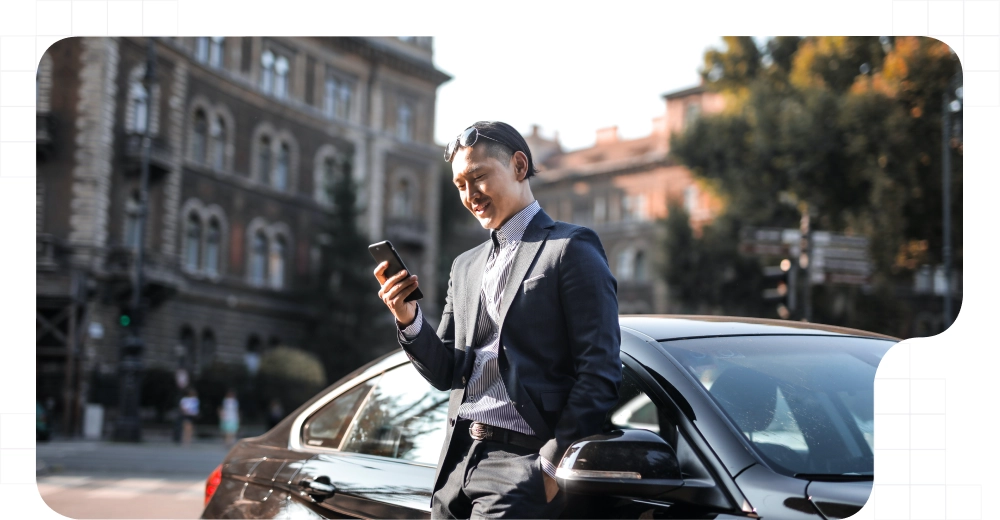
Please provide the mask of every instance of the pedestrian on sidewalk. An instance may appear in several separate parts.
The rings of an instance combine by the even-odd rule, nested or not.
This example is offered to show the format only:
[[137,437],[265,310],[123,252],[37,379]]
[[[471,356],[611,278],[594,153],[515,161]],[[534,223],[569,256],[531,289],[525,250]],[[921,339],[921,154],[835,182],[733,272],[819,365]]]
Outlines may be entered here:
[[194,419],[199,415],[200,402],[197,393],[193,387],[188,387],[185,397],[180,400],[180,404],[182,424],[182,443],[185,445],[190,445],[193,438],[194,430]]
[[239,425],[239,403],[237,399],[235,390],[229,388],[218,411],[220,422],[220,428],[224,437],[224,442],[227,446],[231,446],[235,442],[235,438]]

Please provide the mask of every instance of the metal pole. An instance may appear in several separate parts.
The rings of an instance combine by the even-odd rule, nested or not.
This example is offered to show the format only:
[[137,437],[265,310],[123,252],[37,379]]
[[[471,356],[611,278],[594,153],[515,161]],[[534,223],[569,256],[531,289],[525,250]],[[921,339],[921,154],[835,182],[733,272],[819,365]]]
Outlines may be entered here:
[[944,292],[943,321],[944,329],[948,328],[952,321],[952,305],[950,277],[951,273],[951,198],[950,191],[951,175],[950,114],[950,91],[954,88],[955,76],[949,83],[949,87],[943,95],[942,132],[942,163],[943,241],[944,282],[945,286]]
[[142,151],[138,216],[137,222],[138,232],[134,266],[130,311],[133,319],[129,332],[123,342],[120,367],[121,381],[119,399],[119,413],[116,425],[115,439],[119,441],[136,442],[141,441],[141,427],[139,413],[142,361],[144,342],[141,334],[142,318],[141,296],[144,280],[143,274],[146,221],[148,210],[148,186],[151,145],[150,130],[154,106],[153,89],[155,78],[155,61],[156,57],[154,40],[151,36],[147,41],[147,69],[143,82],[146,90],[147,102],[146,118],[142,138]]

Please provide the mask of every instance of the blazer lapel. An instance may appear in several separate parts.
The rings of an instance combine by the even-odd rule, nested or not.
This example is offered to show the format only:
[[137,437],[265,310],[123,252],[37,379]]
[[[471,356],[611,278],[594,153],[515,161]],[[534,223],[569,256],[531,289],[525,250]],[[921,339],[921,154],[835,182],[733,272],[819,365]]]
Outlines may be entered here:
[[464,341],[460,348],[465,351],[472,343],[478,318],[480,294],[482,290],[482,281],[486,263],[492,247],[492,241],[488,240],[473,257],[472,262],[467,272],[464,287],[463,301],[468,315],[471,319],[467,322]]
[[512,268],[507,280],[501,301],[499,330],[502,329],[505,318],[513,299],[517,294],[527,272],[534,261],[554,222],[541,208],[529,223],[525,231],[514,258]]

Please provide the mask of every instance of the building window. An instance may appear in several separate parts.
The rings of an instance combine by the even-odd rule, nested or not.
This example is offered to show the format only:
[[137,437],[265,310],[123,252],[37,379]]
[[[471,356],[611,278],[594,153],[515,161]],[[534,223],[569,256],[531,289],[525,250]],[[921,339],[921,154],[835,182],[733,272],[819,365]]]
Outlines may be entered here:
[[200,368],[204,369],[209,367],[215,359],[217,353],[216,340],[214,333],[211,329],[204,329],[202,335],[199,362]]
[[244,355],[244,363],[250,376],[254,376],[259,371],[260,362],[261,340],[256,334],[249,336],[246,347],[246,352]]
[[623,219],[627,221],[641,221],[645,219],[646,207],[646,200],[644,195],[640,194],[631,195],[627,194],[623,194],[621,199]]
[[604,222],[607,217],[607,205],[606,198],[602,196],[596,196],[593,202],[593,219],[595,223],[600,223]]
[[639,251],[635,253],[633,264],[633,276],[636,281],[647,281],[647,266],[646,255],[644,251]]
[[280,99],[284,99],[288,97],[289,87],[289,60],[283,56],[278,56],[275,61],[274,70],[275,68],[275,74],[274,95]]
[[398,185],[393,197],[392,208],[392,214],[396,217],[408,217],[412,215],[412,201],[411,186],[409,180],[404,178],[399,181]]
[[401,140],[407,141],[412,139],[412,128],[413,122],[412,117],[413,115],[411,107],[407,101],[400,101],[397,110],[396,131],[397,137]]
[[210,42],[208,37],[196,37],[195,58],[196,60],[202,63],[207,63],[209,60],[209,52]]
[[269,268],[270,286],[274,289],[281,289],[284,285],[285,257],[287,248],[284,237],[277,236],[272,244],[269,261]]
[[221,227],[219,221],[214,217],[209,220],[206,236],[205,251],[205,259],[204,266],[206,274],[214,276],[219,273],[220,254],[221,244]]
[[631,248],[627,248],[620,251],[617,256],[617,262],[616,277],[620,280],[631,280],[633,277],[633,267],[634,253]]
[[262,230],[254,234],[251,247],[250,276],[250,280],[252,284],[259,286],[264,285],[267,265],[267,240]]
[[195,112],[192,147],[192,157],[194,161],[203,164],[206,162],[208,125],[206,114],[203,110],[199,109]]
[[260,182],[267,184],[271,181],[272,159],[271,140],[267,135],[261,137],[258,144],[259,150],[259,160],[258,162]]
[[149,97],[146,89],[139,81],[133,81],[130,86],[129,92],[132,109],[132,118],[131,125],[134,132],[140,134],[145,134],[148,127],[149,117]]
[[198,270],[199,264],[201,237],[202,233],[201,224],[201,220],[196,212],[191,212],[188,217],[185,238],[185,267],[192,272]]
[[324,94],[324,112],[327,117],[346,119],[349,117],[349,112],[352,90],[351,83],[335,76],[328,72],[325,83]]
[[212,141],[212,149],[213,165],[216,170],[223,170],[225,167],[225,161],[227,137],[227,130],[224,120],[219,116],[215,116],[211,129]]
[[683,125],[686,127],[691,124],[700,116],[701,108],[700,103],[690,103],[685,106],[684,118]]
[[217,37],[211,37],[209,46],[208,61],[211,66],[218,68],[222,68],[224,63],[224,37],[215,36]]
[[328,157],[323,160],[322,180],[320,196],[320,201],[329,204],[334,204],[334,189],[337,179],[337,162],[335,157]]
[[287,187],[289,171],[290,157],[290,146],[285,142],[281,142],[278,151],[277,159],[272,180],[272,185],[276,190],[284,191]]
[[273,52],[265,49],[261,55],[261,64],[262,68],[261,73],[261,88],[265,93],[269,93],[272,91],[274,82],[274,68],[275,56]]
[[194,331],[188,326],[184,326],[181,331],[180,338],[180,343],[178,351],[178,365],[182,368],[187,369],[191,369],[194,364],[196,353],[196,341]]
[[140,212],[140,201],[138,191],[133,191],[125,204],[125,211],[126,217],[124,243],[128,248],[135,249],[138,247],[139,241],[140,226],[139,222]]

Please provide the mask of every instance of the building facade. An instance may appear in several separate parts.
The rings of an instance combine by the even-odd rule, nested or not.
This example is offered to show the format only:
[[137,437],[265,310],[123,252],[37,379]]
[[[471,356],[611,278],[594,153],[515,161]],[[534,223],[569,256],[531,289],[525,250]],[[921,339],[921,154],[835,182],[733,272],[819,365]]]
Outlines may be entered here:
[[723,109],[722,97],[700,86],[664,94],[665,112],[653,120],[653,130],[647,137],[625,140],[620,138],[616,127],[598,130],[594,147],[564,152],[556,139],[546,139],[540,136],[536,128],[525,137],[539,165],[540,172],[533,183],[533,193],[553,219],[584,225],[594,229],[600,237],[618,285],[619,309],[622,314],[673,312],[667,286],[654,271],[662,256],[657,247],[660,228],[656,221],[666,217],[668,201],[674,200],[684,205],[690,216],[691,225],[697,232],[717,214],[721,207],[719,200],[701,187],[688,169],[670,158],[670,135],[681,131],[702,113],[716,113]]
[[[143,237],[146,312],[142,328],[145,366],[186,370],[193,377],[214,362],[244,363],[253,371],[263,350],[278,344],[302,346],[310,321],[320,318],[301,299],[316,282],[320,245],[331,239],[320,230],[332,207],[326,188],[343,175],[351,175],[359,187],[361,226],[373,241],[390,239],[408,262],[420,266],[427,302],[436,302],[434,275],[438,250],[440,148],[433,143],[436,88],[450,78],[433,66],[431,38],[312,38],[216,37],[155,39],[154,82],[144,82],[149,53],[147,38],[71,38],[56,43],[44,54],[37,73],[37,396],[50,408],[64,433],[77,433],[92,374],[115,374],[123,331],[118,302],[130,292],[137,245]],[[151,138],[147,218],[140,230],[142,137],[147,130]]]

